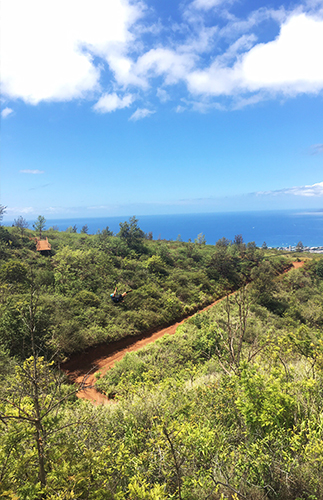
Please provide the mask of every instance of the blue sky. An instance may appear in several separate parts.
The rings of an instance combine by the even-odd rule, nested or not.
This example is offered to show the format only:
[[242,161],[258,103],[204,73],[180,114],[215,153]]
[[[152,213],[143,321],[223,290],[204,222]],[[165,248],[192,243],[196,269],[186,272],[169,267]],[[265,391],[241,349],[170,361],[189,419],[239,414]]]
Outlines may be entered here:
[[323,0],[290,2],[253,0],[144,0],[2,0],[1,53],[2,92],[1,101],[1,204],[8,206],[5,220],[22,215],[28,220],[41,214],[48,218],[233,211],[293,208],[323,209]]

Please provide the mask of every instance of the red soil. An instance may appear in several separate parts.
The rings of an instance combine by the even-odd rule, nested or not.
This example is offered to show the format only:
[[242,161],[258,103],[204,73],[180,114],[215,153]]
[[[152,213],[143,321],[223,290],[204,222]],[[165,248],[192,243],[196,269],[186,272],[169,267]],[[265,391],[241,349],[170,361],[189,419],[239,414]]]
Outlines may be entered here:
[[[103,344],[96,347],[92,347],[83,352],[72,355],[70,359],[61,365],[61,368],[69,378],[71,382],[80,384],[80,388],[77,393],[77,397],[91,401],[95,405],[102,404],[106,404],[111,401],[104,395],[96,390],[94,386],[96,379],[95,375],[99,372],[102,376],[129,352],[136,351],[157,340],[167,334],[171,335],[175,334],[177,327],[185,322],[192,315],[168,327],[155,330],[149,334],[145,334],[124,338],[109,344]],[[225,298],[221,298],[202,309],[196,314],[206,311]],[[293,268],[298,268],[303,266],[305,262],[293,262]]]
[[304,262],[302,261],[298,262],[294,262],[292,263],[294,268],[299,268],[303,266],[304,264]]

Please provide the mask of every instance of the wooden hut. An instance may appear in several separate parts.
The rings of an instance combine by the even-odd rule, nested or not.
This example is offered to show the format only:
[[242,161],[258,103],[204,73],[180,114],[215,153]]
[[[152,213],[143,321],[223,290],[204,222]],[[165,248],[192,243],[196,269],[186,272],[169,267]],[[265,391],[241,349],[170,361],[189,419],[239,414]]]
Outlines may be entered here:
[[36,244],[36,250],[40,252],[44,252],[48,253],[51,249],[51,245],[48,241],[48,240],[47,236],[46,239],[42,239],[35,238]]

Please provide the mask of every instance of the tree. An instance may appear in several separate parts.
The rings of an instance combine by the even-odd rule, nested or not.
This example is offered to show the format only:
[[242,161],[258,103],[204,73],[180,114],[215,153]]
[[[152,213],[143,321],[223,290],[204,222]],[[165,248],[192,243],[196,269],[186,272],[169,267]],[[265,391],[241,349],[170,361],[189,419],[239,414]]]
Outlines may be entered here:
[[107,236],[113,236],[113,230],[112,232],[109,228],[109,226],[105,226],[107,227],[102,231],[102,235]]
[[75,224],[72,229],[73,234],[74,233],[77,233],[77,227]]
[[42,231],[44,231],[45,230],[46,220],[44,216],[39,215],[37,219],[33,225],[35,231],[39,231],[39,236],[41,239]]
[[259,303],[264,306],[268,306],[273,299],[273,295],[277,288],[277,285],[274,280],[275,272],[273,267],[270,262],[264,261],[258,266],[253,268],[251,272],[251,281],[252,279],[251,290],[255,300]]
[[88,225],[86,224],[82,227],[81,232],[83,234],[88,234]]
[[[43,357],[31,356],[20,366],[16,366],[14,377],[10,379],[7,390],[2,392],[0,399],[0,420],[6,425],[6,429],[9,434],[15,431],[15,420],[27,426],[25,432],[20,431],[19,440],[32,440],[36,449],[38,477],[41,487],[45,487],[48,467],[45,463],[50,461],[48,454],[48,436],[59,429],[59,410],[63,403],[76,393],[78,389],[66,390],[63,375],[54,371],[52,362],[46,362]],[[76,424],[78,422],[71,422],[70,425]],[[33,468],[33,462],[29,465]]]
[[304,247],[302,242],[300,240],[296,246],[296,251],[302,252]]
[[14,226],[18,228],[20,231],[22,236],[24,234],[25,228],[26,230],[29,226],[29,224],[26,219],[25,219],[21,216],[19,216],[17,220],[16,218],[14,221]]
[[2,205],[0,205],[0,222],[2,221],[4,213],[6,212],[6,208],[8,208]]
[[[57,414],[61,404],[76,393],[78,389],[66,392],[62,387],[64,378],[61,373],[56,373],[53,369],[53,362],[46,362],[43,357],[39,357],[36,340],[38,298],[39,291],[35,286],[32,274],[30,285],[29,307],[27,311],[21,311],[21,318],[30,337],[32,354],[22,365],[16,367],[15,377],[10,380],[7,390],[2,392],[0,399],[0,420],[9,428],[12,422],[18,421],[29,426],[33,429],[32,434],[37,453],[38,480],[42,487],[46,487],[46,451],[48,434],[53,432],[53,422],[57,421]],[[26,432],[26,439],[30,437],[30,432]]]
[[262,249],[266,250],[268,248],[266,243],[264,240],[264,243],[262,245]]
[[234,239],[233,244],[238,246],[242,246],[244,242],[243,239],[242,235],[240,234],[236,235],[235,235]]
[[[249,294],[246,287],[242,287],[231,299],[227,294],[223,307],[226,317],[225,325],[226,327],[224,332],[220,327],[215,332],[217,339],[216,352],[221,366],[228,375],[231,369],[237,374],[240,374],[240,364],[242,360],[242,349],[245,338],[250,307]],[[233,315],[233,303],[237,304],[238,313],[237,315]]]
[[246,252],[246,257],[248,261],[253,262],[258,261],[260,256],[259,252],[257,251],[257,247],[254,241],[253,242],[249,242],[247,243]]
[[217,246],[217,250],[211,257],[209,265],[210,269],[216,271],[220,277],[224,279],[226,283],[226,287],[230,290],[231,288],[235,288],[238,284],[240,280],[239,276],[240,264],[238,259],[228,251],[233,247]]
[[229,246],[231,242],[227,238],[223,237],[221,239],[217,240],[216,245],[214,246],[219,247],[225,247],[225,248]]
[[125,240],[130,247],[134,247],[138,245],[145,236],[145,234],[138,225],[138,219],[134,216],[129,219],[129,222],[124,222],[119,224],[120,228],[118,235],[121,239]]
[[205,235],[203,233],[199,233],[197,237],[194,241],[196,244],[203,245],[201,244],[205,245],[206,243]]

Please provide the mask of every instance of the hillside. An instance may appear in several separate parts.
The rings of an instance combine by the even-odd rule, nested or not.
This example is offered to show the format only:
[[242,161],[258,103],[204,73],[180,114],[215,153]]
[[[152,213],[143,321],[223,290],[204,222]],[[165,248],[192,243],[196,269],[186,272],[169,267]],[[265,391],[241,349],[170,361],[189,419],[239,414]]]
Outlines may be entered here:
[[[26,315],[31,292],[37,299],[36,335],[44,350],[50,355],[59,352],[63,357],[97,344],[106,343],[171,324],[236,289],[249,280],[264,266],[265,273],[279,273],[288,266],[292,259],[281,256],[279,252],[257,249],[253,243],[242,243],[232,244],[223,238],[215,246],[198,243],[155,241],[146,239],[137,224],[136,218],[122,224],[118,237],[112,236],[108,228],[97,235],[66,233],[51,230],[44,233],[51,245],[50,255],[42,255],[36,251],[35,232],[26,230],[22,236],[16,228],[10,228],[10,233],[4,229],[0,249],[0,269],[3,298],[0,308],[0,334],[3,345],[13,355],[23,358],[28,354],[28,340],[24,338],[22,312]],[[120,293],[129,289],[133,290],[121,304],[114,304],[109,297],[117,285]]]
[[[323,375],[323,259],[307,257],[304,267],[284,273],[297,256],[256,248],[254,244],[232,243],[222,240],[215,245],[147,240],[130,221],[116,238],[107,232],[93,236],[46,231],[51,247],[51,256],[37,254],[31,231],[22,237],[12,228],[1,231],[0,373],[2,388],[0,400],[0,495],[4,498],[18,499],[161,500],[165,499],[196,500],[255,499],[322,500],[323,454],[322,397]],[[98,406],[76,398],[77,390],[58,368],[61,361],[83,353],[86,348],[122,342],[177,321],[221,297],[227,297],[210,309],[187,319],[172,336],[167,335],[138,351],[130,353],[105,374],[97,372],[97,388],[112,399],[110,404]],[[134,289],[121,304],[114,305],[109,298],[116,280],[120,289]],[[125,237],[133,227],[136,238]]]

